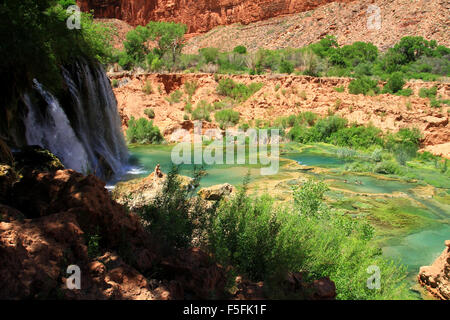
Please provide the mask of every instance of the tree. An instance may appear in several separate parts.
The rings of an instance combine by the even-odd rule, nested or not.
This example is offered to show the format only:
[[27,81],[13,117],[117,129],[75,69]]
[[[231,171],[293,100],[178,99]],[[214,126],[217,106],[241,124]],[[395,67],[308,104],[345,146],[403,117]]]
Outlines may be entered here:
[[172,22],[155,22],[151,21],[146,27],[148,31],[149,39],[153,41],[157,41],[158,45],[158,49],[161,57],[167,54],[170,54],[172,58],[172,62],[175,63],[177,56],[179,56],[184,45],[184,36],[187,31],[187,26],[183,24],[179,24]]

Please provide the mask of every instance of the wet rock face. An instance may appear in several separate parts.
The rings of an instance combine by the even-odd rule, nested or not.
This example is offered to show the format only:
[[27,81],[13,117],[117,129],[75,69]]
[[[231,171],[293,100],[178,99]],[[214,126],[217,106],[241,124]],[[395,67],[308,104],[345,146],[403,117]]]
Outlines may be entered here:
[[419,272],[418,279],[419,283],[428,291],[434,296],[439,299],[446,300],[450,300],[450,240],[445,241],[446,248],[438,259],[430,266],[421,267]]
[[188,27],[188,33],[199,33],[208,31],[216,26],[231,24],[239,22],[245,24],[270,18],[285,14],[307,11],[331,2],[349,2],[352,0],[340,0],[336,1],[326,0],[307,1],[303,0],[222,0],[215,1],[203,0],[165,0],[161,1],[153,0],[144,1],[136,0],[78,0],[77,2],[83,11],[87,11],[94,10],[94,13],[97,18],[116,18],[124,20],[133,25],[142,25],[146,24],[150,21],[173,21],[186,24]]

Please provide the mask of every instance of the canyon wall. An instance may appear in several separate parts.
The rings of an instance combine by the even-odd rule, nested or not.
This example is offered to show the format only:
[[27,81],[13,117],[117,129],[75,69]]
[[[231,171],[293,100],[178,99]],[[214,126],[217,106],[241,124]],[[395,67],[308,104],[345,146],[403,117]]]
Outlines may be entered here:
[[78,0],[77,2],[83,11],[93,10],[96,18],[115,18],[124,20],[133,25],[143,25],[151,21],[173,21],[186,24],[188,28],[188,33],[199,33],[206,32],[219,25],[226,25],[240,22],[245,24],[287,14],[307,11],[331,2],[349,2],[353,0],[339,0],[335,1],[329,0],[121,0]]

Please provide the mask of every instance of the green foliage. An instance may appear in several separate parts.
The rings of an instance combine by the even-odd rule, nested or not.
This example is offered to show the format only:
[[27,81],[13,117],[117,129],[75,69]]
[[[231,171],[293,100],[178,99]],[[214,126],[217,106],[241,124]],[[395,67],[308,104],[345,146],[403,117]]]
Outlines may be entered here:
[[97,229],[97,233],[89,235],[87,241],[88,256],[91,258],[94,258],[100,255],[101,254],[100,243],[101,238],[99,234]]
[[[377,248],[370,243],[374,233],[372,227],[358,219],[332,212],[324,203],[322,199],[327,188],[324,184],[308,181],[304,186],[294,188],[294,196],[296,200],[292,209],[275,204],[271,197],[252,198],[246,195],[247,188],[245,184],[235,197],[228,201],[222,201],[211,224],[212,228],[209,234],[209,248],[219,262],[225,266],[232,266],[235,273],[244,275],[255,281],[265,281],[266,285],[271,286],[268,291],[274,298],[284,298],[276,294],[281,291],[277,284],[287,273],[307,270],[312,278],[328,276],[334,281],[337,287],[338,299],[385,299],[402,298],[407,290],[403,281],[406,270],[383,258]],[[381,282],[381,290],[369,290],[366,285],[368,276],[367,269],[371,265],[377,265],[382,271]]]
[[324,203],[323,201],[324,193],[328,191],[328,187],[324,183],[320,182],[317,183],[312,180],[308,180],[302,187],[293,187],[293,193],[294,203],[299,212],[300,215],[311,217],[310,216],[320,215],[324,209],[323,207]]
[[428,88],[421,88],[419,91],[419,96],[422,98],[435,98],[437,94],[437,88],[435,85],[434,87]]
[[203,120],[209,122],[211,122],[210,113],[213,107],[205,101],[201,100],[197,105],[195,110],[193,110],[192,115],[192,119],[195,120]]
[[199,53],[206,63],[216,63],[219,56],[219,49],[215,48],[201,48],[203,49],[199,49]]
[[345,87],[343,86],[338,86],[340,87],[336,87],[333,89],[337,92],[341,93],[345,91]]
[[342,146],[346,146],[354,148],[369,148],[374,145],[383,146],[384,142],[382,138],[382,134],[381,130],[371,125],[365,126],[361,126],[353,125],[347,128],[343,128],[333,133],[327,141],[335,145]]
[[[65,23],[70,16],[63,7],[73,3],[68,1],[55,5],[57,1],[45,0],[40,1],[28,0],[22,1],[3,1],[0,5],[0,18],[2,22],[0,29],[0,68],[1,76],[7,86],[2,87],[7,92],[17,91],[17,87],[22,88],[28,87],[32,79],[36,78],[48,88],[53,89],[60,89],[62,81],[59,66],[63,64],[68,64],[81,57],[91,60],[98,60],[103,63],[111,61],[113,51],[110,42],[112,35],[112,30],[104,24],[94,22],[91,14],[81,13],[81,28],[70,30]],[[7,99],[9,95],[3,95],[2,101],[2,105],[7,103],[3,99]]]
[[290,74],[294,71],[294,67],[292,63],[286,60],[282,60],[280,64],[280,68],[279,69],[280,73],[285,73]]
[[379,92],[378,83],[376,80],[373,80],[367,77],[362,77],[351,81],[348,88],[349,89],[349,93],[354,94],[362,94],[366,95],[370,92],[378,93]]
[[144,114],[150,118],[150,119],[154,119],[155,117],[155,113],[153,109],[149,108],[148,108],[144,110]]
[[184,89],[186,94],[190,97],[192,97],[194,95],[198,88],[198,82],[194,80],[195,81],[187,81],[184,85]]
[[236,125],[239,121],[240,116],[239,112],[235,111],[231,109],[224,109],[226,110],[222,110],[215,113],[215,119],[219,124],[221,128],[221,129],[225,129],[228,126],[232,125]]
[[[175,64],[176,60],[181,54],[183,46],[184,35],[187,30],[186,25],[169,22],[156,22],[152,21],[145,26],[137,26],[136,29],[129,31],[124,42],[124,52],[118,62],[124,67],[129,68],[135,65],[140,65],[146,62],[150,70],[157,71],[164,65],[169,69]],[[157,42],[157,47],[151,53],[146,44],[149,40]]]
[[238,101],[242,102],[246,100],[251,96],[262,88],[263,84],[261,83],[251,83],[248,87],[244,84],[240,83],[236,83],[233,79],[228,78],[224,79],[220,79],[219,84],[217,88],[217,92],[221,95],[230,97]]
[[142,91],[148,95],[153,93],[154,91],[152,85],[150,81],[146,81],[145,85],[143,86]]
[[247,52],[247,48],[245,46],[239,45],[240,46],[236,46],[233,50],[233,52],[240,54],[246,54]]
[[396,92],[395,94],[401,96],[409,96],[413,95],[413,90],[410,88],[405,88],[407,89],[402,89]]
[[403,74],[400,72],[396,72],[392,73],[383,89],[383,93],[396,93],[402,89],[405,83],[403,79]]
[[141,118],[136,121],[134,117],[130,117],[132,118],[128,121],[127,137],[128,143],[150,144],[154,144],[162,142],[163,138],[158,127],[153,125],[153,121],[149,121],[145,118]]
[[167,176],[162,189],[156,196],[154,201],[136,211],[143,221],[146,229],[150,234],[158,238],[158,243],[164,247],[165,251],[169,252],[175,249],[189,247],[194,239],[202,235],[198,227],[207,228],[207,219],[210,209],[207,209],[199,197],[193,197],[196,193],[198,189],[200,180],[204,172],[194,168],[193,179],[188,185],[183,185],[181,179],[178,174],[178,168],[173,167]]
[[166,99],[170,104],[179,103],[181,100],[182,95],[183,97],[183,92],[179,90],[175,90],[169,97],[166,97]]
[[113,88],[117,88],[119,85],[119,81],[116,79],[112,79],[111,84],[111,85]]

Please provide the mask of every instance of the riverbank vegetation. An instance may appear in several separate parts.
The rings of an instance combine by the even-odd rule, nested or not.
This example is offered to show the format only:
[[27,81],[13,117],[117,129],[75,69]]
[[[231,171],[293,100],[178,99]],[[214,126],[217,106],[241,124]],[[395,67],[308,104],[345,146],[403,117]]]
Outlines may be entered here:
[[[408,36],[403,38],[391,48],[383,53],[373,43],[357,42],[350,45],[340,46],[335,36],[326,36],[316,43],[311,44],[302,48],[290,48],[274,50],[260,49],[255,52],[250,52],[243,46],[237,46],[232,52],[223,52],[218,48],[200,48],[197,54],[182,54],[184,32],[187,28],[183,25],[163,22],[159,23],[152,22],[144,27],[138,27],[127,34],[127,38],[124,43],[125,50],[117,56],[117,60],[121,66],[127,69],[138,67],[151,71],[169,71],[200,72],[230,74],[249,74],[278,73],[317,76],[327,76],[352,77],[364,80],[355,86],[374,87],[365,79],[369,78],[388,82],[384,89],[385,92],[396,93],[408,95],[410,91],[402,92],[402,81],[409,79],[435,80],[450,75],[450,48],[440,45],[434,41],[428,41],[418,36]],[[159,42],[153,51],[145,46],[149,39]],[[163,40],[167,45],[160,44]]]
[[[232,199],[224,199],[205,209],[192,211],[187,208],[193,203],[196,208],[202,208],[196,201],[189,200],[193,192],[191,188],[183,188],[174,168],[168,175],[164,188],[154,203],[143,208],[138,211],[150,233],[156,232],[171,244],[167,251],[190,246],[194,242],[209,252],[216,261],[229,268],[230,282],[237,275],[241,275],[253,281],[265,281],[272,298],[294,298],[284,296],[278,285],[287,272],[307,272],[308,278],[315,279],[326,276],[336,283],[338,299],[395,299],[408,298],[409,294],[404,282],[405,269],[381,256],[381,251],[372,244],[374,229],[363,220],[333,212],[322,200],[328,187],[322,183],[310,180],[301,187],[293,187],[295,202],[291,205],[276,205],[270,196],[253,197],[248,194],[248,179]],[[371,276],[367,272],[369,266],[378,266],[381,273],[381,289],[372,290],[367,287],[367,279]],[[198,187],[200,175],[195,174],[194,185]],[[202,212],[200,221],[197,212]],[[196,212],[195,217],[189,212]]]

